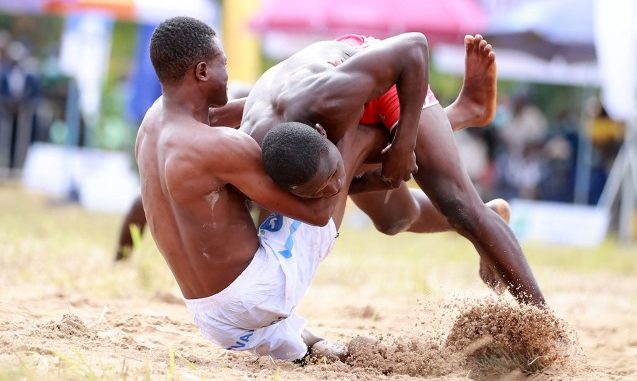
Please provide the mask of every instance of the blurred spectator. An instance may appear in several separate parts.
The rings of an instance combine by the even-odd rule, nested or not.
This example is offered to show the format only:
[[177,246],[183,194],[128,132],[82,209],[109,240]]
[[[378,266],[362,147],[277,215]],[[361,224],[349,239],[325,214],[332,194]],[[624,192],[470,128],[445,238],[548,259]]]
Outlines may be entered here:
[[486,142],[480,133],[481,129],[465,129],[455,133],[456,144],[460,147],[459,152],[460,156],[465,168],[481,197],[485,198],[485,195],[488,191],[489,184],[485,184],[484,177],[488,170],[489,164],[488,147]]
[[35,121],[35,113],[40,91],[40,81],[38,75],[38,61],[30,55],[24,44],[18,41],[9,41],[3,45],[2,63],[0,61],[0,100],[2,112],[1,128],[2,144],[0,150],[2,157],[0,163],[3,167],[12,169],[21,168],[25,158],[27,149],[31,140]]
[[[531,199],[537,199],[540,195],[539,185],[542,178],[542,148],[547,135],[547,122],[545,116],[530,100],[528,94],[522,93],[513,97],[509,110],[504,110],[504,115],[510,115],[509,120],[499,120],[502,124],[498,131],[498,135],[503,144],[503,148],[496,159],[496,193],[506,198],[520,197]],[[502,103],[501,107],[509,107],[508,103]]]
[[500,136],[509,151],[517,155],[521,155],[531,147],[542,143],[546,137],[547,131],[547,122],[544,115],[531,101],[527,94],[522,93],[515,96],[512,100],[510,120],[504,123],[500,131]]
[[540,193],[540,198],[548,201],[573,202],[574,174],[574,150],[570,143],[565,137],[557,135],[549,140],[546,144],[543,151],[545,160],[543,161],[541,170],[542,174]]
[[625,128],[624,124],[612,121],[598,98],[592,98],[587,105],[587,112],[590,118],[587,127],[587,133],[592,145],[591,170],[589,197],[588,202],[591,204],[596,204],[602,192],[614,161],[618,153],[624,138]]

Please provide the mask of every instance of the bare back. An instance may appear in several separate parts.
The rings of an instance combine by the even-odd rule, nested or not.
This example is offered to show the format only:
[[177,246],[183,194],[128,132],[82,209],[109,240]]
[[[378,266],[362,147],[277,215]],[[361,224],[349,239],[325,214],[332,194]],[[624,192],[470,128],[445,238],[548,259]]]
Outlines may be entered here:
[[[185,297],[192,298],[207,296],[222,290],[238,276],[249,263],[258,245],[257,233],[245,203],[246,197],[224,181],[210,176],[205,160],[217,154],[211,152],[201,155],[199,151],[206,140],[227,140],[230,129],[222,128],[213,128],[179,116],[172,117],[165,113],[159,100],[151,107],[141,125],[137,140],[136,151],[142,183],[142,195],[150,229],[159,248],[172,271]],[[229,152],[221,152],[224,156],[217,160],[241,160],[227,156]],[[209,151],[216,151],[214,146],[210,146]]]
[[312,125],[316,123],[323,125],[332,141],[337,142],[349,128],[357,126],[363,111],[364,100],[360,100],[358,110],[354,111],[338,106],[338,100],[335,96],[331,101],[317,98],[325,87],[325,82],[331,77],[331,73],[339,63],[343,62],[356,53],[357,49],[347,44],[335,41],[322,41],[309,46],[265,72],[255,84],[251,91],[244,108],[241,130],[249,134],[260,143],[267,132],[278,123],[288,121],[297,121]]
[[348,133],[358,127],[366,103],[379,97],[395,84],[400,106],[400,119],[390,147],[383,152],[382,175],[396,187],[402,180],[409,178],[416,169],[414,150],[421,109],[425,99],[425,90],[428,85],[428,51],[426,39],[419,33],[407,33],[386,39],[364,49],[358,48],[342,42],[326,41],[313,44],[268,70],[257,82],[250,93],[245,105],[241,129],[250,135],[260,144],[268,131],[277,124],[283,122],[299,122],[312,126],[319,124],[323,127],[329,140],[336,144]]
[[189,299],[210,296],[226,288],[249,264],[259,245],[256,229],[247,208],[246,200],[250,199],[268,209],[314,225],[326,225],[333,213],[337,201],[325,199],[308,200],[297,198],[275,184],[262,167],[260,147],[249,135],[229,127],[211,127],[194,119],[187,109],[179,105],[168,111],[162,96],[148,111],[138,133],[136,145],[136,155],[140,173],[142,199],[150,230],[160,251],[171,269],[185,297]]

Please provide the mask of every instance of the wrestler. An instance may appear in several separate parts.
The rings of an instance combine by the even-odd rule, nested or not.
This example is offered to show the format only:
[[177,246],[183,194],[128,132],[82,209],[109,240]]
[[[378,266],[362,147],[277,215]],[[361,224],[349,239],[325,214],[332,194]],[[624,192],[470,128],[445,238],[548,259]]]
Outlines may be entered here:
[[[227,101],[227,85],[226,58],[213,30],[205,24],[192,18],[176,17],[161,23],[153,33],[150,49],[151,60],[162,86],[162,95],[147,112],[138,131],[135,153],[141,177],[141,195],[150,231],[161,253],[172,272],[185,299],[186,305],[204,336],[226,349],[249,350],[259,354],[292,360],[302,358],[314,344],[326,343],[304,330],[305,322],[295,312],[296,305],[309,285],[317,265],[330,252],[341,218],[331,218],[335,210],[342,210],[347,194],[313,200],[301,199],[278,187],[263,170],[260,147],[249,135],[232,128],[209,128],[209,106],[223,106]],[[323,177],[337,167],[343,169],[343,161],[357,166],[368,149],[350,152],[344,161],[336,148],[311,129],[317,143],[327,148],[321,156],[317,176]],[[257,229],[245,204],[249,199],[264,207],[282,214],[272,215]],[[385,138],[377,129],[371,129],[374,133],[355,137],[362,143],[374,143],[374,136]]]
[[[338,144],[346,132],[357,128],[367,104],[395,86],[400,109],[398,122],[387,126],[391,129],[391,142],[383,151],[381,172],[375,171],[376,179],[380,178],[393,186],[400,186],[405,197],[412,197],[411,193],[401,182],[414,174],[414,179],[451,226],[473,243],[481,257],[481,277],[490,285],[503,283],[518,301],[544,305],[544,299],[516,239],[504,221],[483,204],[462,166],[452,135],[452,129],[443,109],[437,104],[422,110],[428,86],[428,49],[426,39],[421,34],[411,33],[394,37],[363,47],[344,42],[328,41],[313,44],[267,71],[255,84],[246,102],[241,128],[261,144],[266,134],[279,123],[300,122],[320,131],[332,142]],[[272,149],[271,162],[263,161],[275,181],[295,194],[304,197],[323,197],[340,192],[346,182],[337,172],[315,183],[321,186],[307,186],[301,161],[299,166],[287,155],[280,154],[282,150],[292,151],[301,148],[300,155],[316,155],[305,150],[288,139],[287,143]],[[392,194],[385,191],[383,197],[370,198],[361,208],[370,214],[370,208],[381,214],[388,209],[385,203]],[[477,36],[480,41],[467,47],[479,51],[490,51],[491,47]],[[299,124],[284,124],[289,131]],[[284,165],[285,171],[278,171]]]
[[[454,131],[469,127],[484,126],[492,120],[495,111],[496,91],[496,74],[495,55],[480,35],[465,37],[465,70],[462,90],[455,101],[444,109]],[[380,232],[391,235],[404,231],[419,233],[449,231],[451,227],[445,218],[435,208],[426,196],[419,190],[409,190],[406,185],[401,184],[398,190],[390,193],[388,198],[384,192],[370,192],[352,197],[353,201],[366,212]],[[120,260],[126,258],[131,251],[133,242],[130,229],[133,224],[141,234],[144,230],[146,223],[141,197],[138,197],[127,212],[121,225],[115,259]],[[210,126],[220,126],[239,127],[245,98],[230,102],[226,107],[210,108],[209,121]],[[510,213],[508,205],[504,200],[496,199],[486,204],[508,221]],[[371,102],[374,107],[366,108],[366,115],[362,121],[368,124],[383,123],[373,111],[382,102]],[[361,45],[373,39],[356,35],[345,35],[340,40],[346,40],[351,44]],[[395,91],[391,103],[384,102],[385,110],[379,109],[380,113],[388,114],[398,109]],[[439,103],[433,94],[429,90],[425,108]],[[373,208],[381,199],[387,204],[387,208],[379,209]]]

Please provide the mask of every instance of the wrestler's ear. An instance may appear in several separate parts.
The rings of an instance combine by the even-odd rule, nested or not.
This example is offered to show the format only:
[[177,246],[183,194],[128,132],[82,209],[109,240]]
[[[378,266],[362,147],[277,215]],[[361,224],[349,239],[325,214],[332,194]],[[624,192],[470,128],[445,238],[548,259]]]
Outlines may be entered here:
[[317,122],[314,126],[314,127],[323,137],[327,137],[327,135],[325,129],[318,123]]
[[208,78],[207,62],[201,61],[195,65],[195,76],[197,80],[202,81],[206,81]]

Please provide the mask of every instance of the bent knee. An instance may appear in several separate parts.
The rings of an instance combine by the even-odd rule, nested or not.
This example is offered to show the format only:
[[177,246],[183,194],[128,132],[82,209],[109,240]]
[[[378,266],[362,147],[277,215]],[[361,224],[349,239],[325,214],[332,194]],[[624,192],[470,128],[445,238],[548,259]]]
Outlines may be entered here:
[[397,219],[378,221],[374,221],[374,224],[377,230],[383,234],[392,236],[407,230],[411,226],[417,216],[409,216]]

